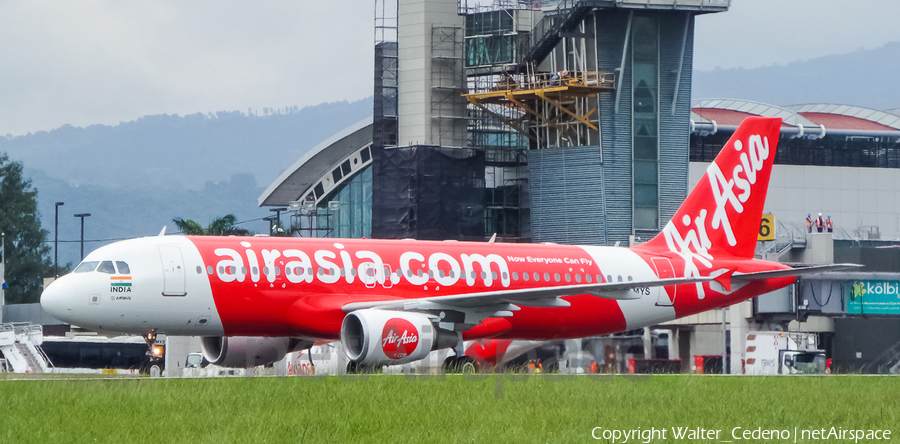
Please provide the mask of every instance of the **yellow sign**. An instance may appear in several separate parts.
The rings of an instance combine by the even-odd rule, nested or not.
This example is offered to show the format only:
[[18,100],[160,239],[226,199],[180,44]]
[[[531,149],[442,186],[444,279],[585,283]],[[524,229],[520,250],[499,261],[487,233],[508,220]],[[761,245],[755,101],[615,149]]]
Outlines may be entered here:
[[117,369],[102,369],[102,374],[117,374]]
[[770,241],[775,240],[775,215],[763,215],[761,221],[759,229],[758,237],[758,241]]

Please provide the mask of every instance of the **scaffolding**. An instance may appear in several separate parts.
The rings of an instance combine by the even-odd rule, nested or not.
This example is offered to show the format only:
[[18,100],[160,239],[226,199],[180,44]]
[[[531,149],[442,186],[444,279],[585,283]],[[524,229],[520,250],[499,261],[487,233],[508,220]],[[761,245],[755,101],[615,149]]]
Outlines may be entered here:
[[374,73],[373,128],[373,144],[377,147],[394,147],[398,145],[398,88],[399,70],[398,47],[398,0],[375,0],[375,50]]
[[524,133],[514,130],[510,122],[521,122],[528,116],[519,109],[496,103],[486,103],[481,106],[474,105],[467,97],[481,83],[521,72],[521,48],[540,13],[540,3],[511,0],[494,1],[490,6],[470,7],[467,2],[465,29],[465,61],[466,89],[462,97],[467,106],[469,146],[484,152],[485,170],[484,211],[485,237],[497,234],[497,240],[511,242],[530,241],[530,201],[528,193],[526,153],[530,141]]
[[463,29],[459,27],[433,26],[431,36],[432,40],[431,55],[431,108],[432,128],[434,139],[437,145],[446,148],[464,148],[466,140],[466,101],[462,96],[465,80],[462,58],[463,54]]
[[[563,71],[553,73],[522,74],[508,73],[500,75],[471,77],[469,84],[469,92],[464,96],[472,105],[493,116],[532,141],[532,146],[536,148],[595,145],[599,143],[599,118],[597,93],[615,90],[615,74],[594,71]],[[510,118],[510,113],[498,113],[497,109],[511,108],[519,110],[516,118]]]

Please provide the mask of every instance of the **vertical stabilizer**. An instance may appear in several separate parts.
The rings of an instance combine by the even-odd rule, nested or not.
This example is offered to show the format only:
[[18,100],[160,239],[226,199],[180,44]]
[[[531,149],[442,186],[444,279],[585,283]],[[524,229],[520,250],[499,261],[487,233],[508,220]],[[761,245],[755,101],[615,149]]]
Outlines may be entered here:
[[671,220],[655,238],[642,246],[643,248],[668,250],[702,262],[709,262],[714,258],[732,257],[741,258],[753,258],[782,120],[778,118],[748,117],[735,132]]

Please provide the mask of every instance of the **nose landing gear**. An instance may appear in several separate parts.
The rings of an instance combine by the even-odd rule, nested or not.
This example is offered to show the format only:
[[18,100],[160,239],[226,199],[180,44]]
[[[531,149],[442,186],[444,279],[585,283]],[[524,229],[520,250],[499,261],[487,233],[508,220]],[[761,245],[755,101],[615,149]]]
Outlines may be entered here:
[[159,377],[165,365],[164,363],[165,351],[165,337],[159,337],[157,334],[157,328],[152,328],[149,333],[143,336],[144,339],[148,347],[147,355],[149,358],[149,362],[141,369],[142,373],[148,373],[153,377]]

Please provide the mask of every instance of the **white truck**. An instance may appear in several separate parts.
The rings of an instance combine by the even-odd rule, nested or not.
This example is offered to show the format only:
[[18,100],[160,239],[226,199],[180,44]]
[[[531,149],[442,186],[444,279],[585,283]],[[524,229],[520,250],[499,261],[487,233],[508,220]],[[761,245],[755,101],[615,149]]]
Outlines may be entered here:
[[824,351],[817,349],[816,333],[798,332],[750,331],[746,337],[745,375],[813,374],[826,374],[826,359]]

